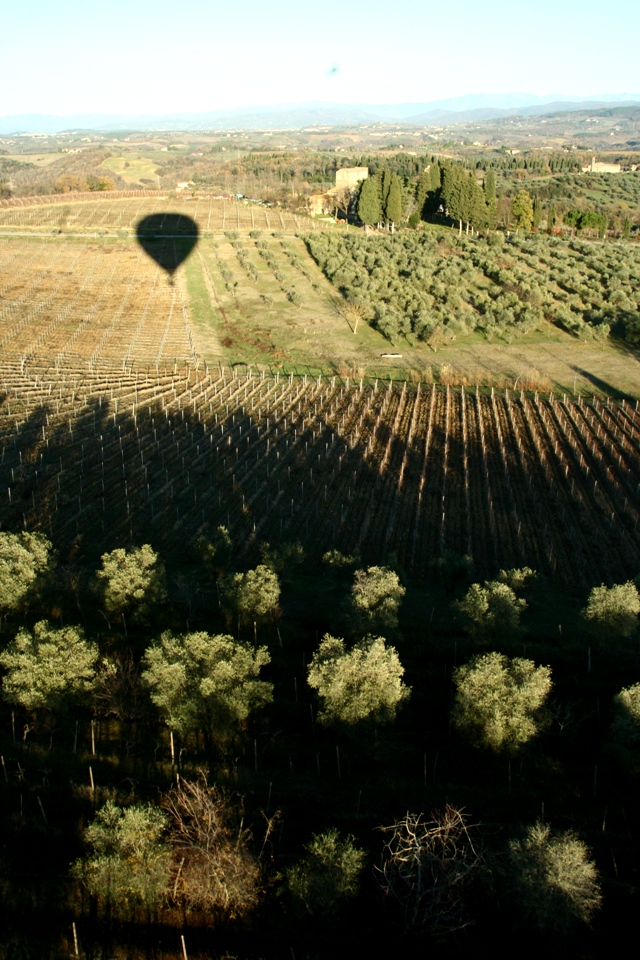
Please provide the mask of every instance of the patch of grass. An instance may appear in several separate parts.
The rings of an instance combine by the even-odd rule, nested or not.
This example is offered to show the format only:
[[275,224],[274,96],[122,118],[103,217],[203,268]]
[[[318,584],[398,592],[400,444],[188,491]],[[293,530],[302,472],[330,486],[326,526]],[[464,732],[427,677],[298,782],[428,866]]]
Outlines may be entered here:
[[143,178],[148,179],[152,179],[155,183],[157,169],[156,162],[150,159],[142,157],[138,158],[128,157],[109,157],[100,164],[100,168],[103,168],[119,175],[127,184],[139,184]]

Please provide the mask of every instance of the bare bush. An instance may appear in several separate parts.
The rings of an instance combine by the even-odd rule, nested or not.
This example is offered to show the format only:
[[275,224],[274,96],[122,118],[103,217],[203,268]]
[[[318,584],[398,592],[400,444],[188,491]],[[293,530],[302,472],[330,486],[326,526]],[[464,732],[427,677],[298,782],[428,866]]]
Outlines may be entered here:
[[380,828],[387,836],[377,872],[383,893],[398,905],[402,914],[405,929],[417,932],[427,929],[434,933],[443,933],[461,929],[469,924],[465,909],[464,891],[471,874],[481,861],[481,854],[472,840],[463,810],[448,804],[444,810],[433,813],[430,820],[424,819],[422,814],[407,813],[405,817],[389,827]]
[[163,805],[172,822],[170,838],[175,851],[172,899],[183,902],[187,909],[203,911],[218,917],[235,917],[249,913],[257,904],[262,890],[260,860],[250,851],[251,832],[243,827],[242,819],[237,825],[229,798],[217,788],[208,786],[205,777],[195,781],[182,780],[165,798]]

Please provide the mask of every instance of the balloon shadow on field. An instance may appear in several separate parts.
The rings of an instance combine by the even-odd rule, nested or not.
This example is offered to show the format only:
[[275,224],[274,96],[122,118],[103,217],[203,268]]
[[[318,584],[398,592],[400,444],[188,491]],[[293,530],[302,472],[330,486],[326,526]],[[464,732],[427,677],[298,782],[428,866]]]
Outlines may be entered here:
[[190,217],[177,213],[160,212],[145,217],[137,224],[136,233],[138,242],[147,255],[153,259],[168,275],[170,282],[178,267],[187,259],[198,242],[200,234],[197,223]]

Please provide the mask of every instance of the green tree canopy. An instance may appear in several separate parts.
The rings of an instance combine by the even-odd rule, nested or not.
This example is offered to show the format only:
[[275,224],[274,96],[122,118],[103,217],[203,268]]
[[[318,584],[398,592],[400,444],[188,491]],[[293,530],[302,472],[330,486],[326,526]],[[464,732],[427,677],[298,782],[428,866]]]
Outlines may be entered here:
[[18,704],[30,711],[44,710],[55,711],[60,709],[68,702],[81,699],[91,691],[95,682],[98,647],[87,641],[81,628],[73,627],[54,628],[46,620],[36,623],[32,632],[23,628],[0,655],[0,664],[8,671],[2,682],[3,698],[11,703]]
[[149,687],[151,698],[160,711],[169,727],[183,733],[202,730],[213,736],[224,737],[255,710],[272,701],[273,684],[258,679],[261,668],[271,662],[266,646],[255,649],[250,645],[225,635],[211,635],[204,632],[192,633],[176,636],[167,630],[144,654],[142,680]]
[[363,633],[395,630],[398,625],[398,610],[406,591],[395,572],[387,567],[372,566],[364,570],[356,570],[350,598],[351,613],[356,629]]
[[149,544],[128,551],[118,548],[102,556],[102,567],[96,574],[106,611],[112,614],[123,614],[131,612],[134,620],[144,620],[156,604],[163,602],[166,597],[166,581],[164,567]]
[[387,645],[383,637],[363,639],[347,651],[344,640],[327,635],[323,637],[319,648],[314,654],[308,670],[308,684],[317,691],[321,701],[321,709],[317,718],[325,724],[340,723],[350,726],[361,721],[385,722],[394,720],[398,705],[409,697],[410,689],[402,681],[404,671],[395,648]]
[[533,661],[520,658],[510,659],[502,653],[490,652],[475,657],[468,663],[457,668],[453,675],[456,692],[452,718],[456,727],[468,735],[477,745],[497,751],[514,752],[538,733],[544,719],[542,711],[552,686],[551,671],[548,666],[536,666]]
[[90,850],[85,859],[75,862],[72,873],[99,902],[115,916],[128,919],[136,907],[155,909],[168,891],[172,854],[171,848],[163,837],[167,824],[167,817],[160,809],[149,805],[134,805],[123,809],[110,800],[97,813],[95,819],[85,830],[84,839]]
[[219,524],[210,540],[201,536],[196,543],[196,548],[206,566],[209,573],[214,579],[222,575],[227,568],[229,564],[233,550],[233,543],[227,527]]
[[630,746],[637,746],[640,742],[640,682],[620,691],[614,698],[614,719],[612,727],[612,734],[615,739]]
[[[509,582],[502,582],[502,577],[495,581],[485,581],[484,586],[474,582],[470,587],[462,601],[457,601],[454,605],[462,614],[470,633],[482,639],[497,635],[514,633],[518,630],[521,614],[527,605],[525,600],[518,598]],[[509,580],[509,575],[518,571],[500,571]]]
[[571,830],[554,836],[548,824],[539,822],[527,828],[524,839],[512,840],[509,846],[510,884],[515,906],[532,925],[546,933],[565,933],[576,922],[589,923],[596,911],[600,908],[602,899],[596,866],[590,857],[587,846]]
[[305,847],[305,857],[286,871],[286,884],[291,895],[302,904],[309,914],[332,914],[341,903],[357,894],[359,885],[359,878],[365,861],[365,852],[356,846],[354,837],[341,838],[337,829],[333,828],[319,834],[313,835],[312,839]]
[[379,194],[377,184],[373,178],[366,178],[362,183],[358,200],[358,216],[362,223],[366,225],[372,225],[378,223],[382,218],[382,214]]
[[495,171],[491,168],[489,168],[486,174],[484,186],[485,197],[488,204],[496,202],[496,178]]
[[393,225],[399,223],[402,217],[402,188],[400,180],[396,174],[392,174],[389,189],[384,207],[384,216],[385,220]]
[[460,166],[448,162],[443,168],[442,179],[441,197],[449,216],[459,221],[461,231],[463,222],[479,229],[487,224],[487,209],[484,192],[476,180],[474,174]]
[[17,534],[2,531],[0,535],[0,615],[18,610],[30,589],[35,585],[37,578],[47,570],[52,560],[52,546],[48,539],[41,535],[24,532]]
[[226,600],[232,607],[243,623],[260,622],[277,615],[279,609],[280,589],[279,578],[273,569],[265,564],[260,564],[255,569],[240,573],[236,573],[225,579],[223,583],[223,592]]
[[582,612],[584,617],[602,638],[629,637],[635,632],[638,626],[638,613],[640,613],[640,595],[636,586],[631,580],[623,584],[619,584],[609,587],[603,584],[592,589],[589,595],[587,605]]
[[534,208],[532,199],[528,191],[523,189],[518,192],[512,203],[512,213],[517,227],[526,231],[530,231],[534,218]]

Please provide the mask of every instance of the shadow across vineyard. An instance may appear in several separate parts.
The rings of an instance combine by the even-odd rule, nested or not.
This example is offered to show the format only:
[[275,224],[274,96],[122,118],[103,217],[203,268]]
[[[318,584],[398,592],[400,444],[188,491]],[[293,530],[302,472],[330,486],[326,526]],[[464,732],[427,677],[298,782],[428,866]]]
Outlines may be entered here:
[[327,550],[358,551],[365,563],[383,563],[392,556],[413,579],[427,576],[434,559],[450,553],[472,556],[478,576],[490,576],[497,566],[530,566],[582,591],[597,582],[619,582],[633,576],[640,566],[640,509],[636,479],[640,455],[640,421],[632,404],[506,391],[502,394],[393,381],[352,381],[338,377],[276,376],[193,368],[105,373],[24,371],[18,365],[4,367],[4,402],[0,411],[0,485],[7,492],[0,503],[0,520],[5,529],[45,532],[61,551],[93,565],[104,551],[147,542],[166,555],[182,556],[202,536],[210,536],[220,524],[229,528],[240,565],[255,562],[261,543],[301,542],[308,557],[318,561]]

